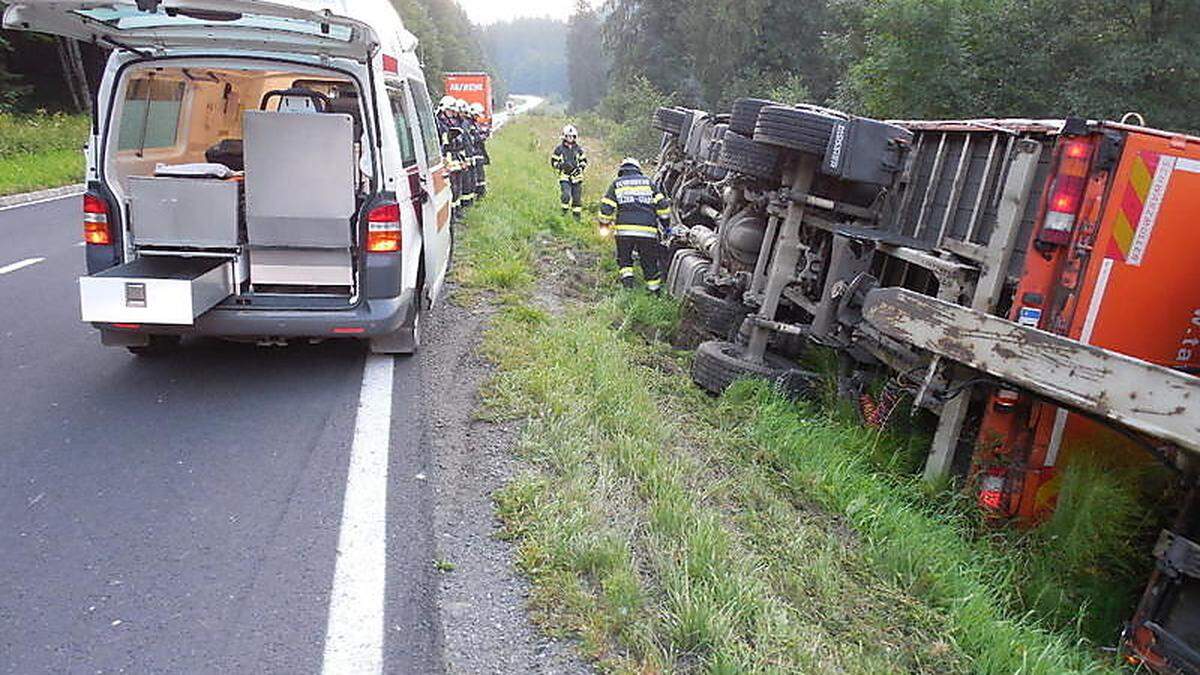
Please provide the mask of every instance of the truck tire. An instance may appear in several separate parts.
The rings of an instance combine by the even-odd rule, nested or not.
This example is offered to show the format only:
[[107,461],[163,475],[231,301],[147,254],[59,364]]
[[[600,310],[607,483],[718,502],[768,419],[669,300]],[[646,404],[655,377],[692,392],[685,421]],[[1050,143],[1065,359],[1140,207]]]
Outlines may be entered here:
[[761,110],[753,137],[756,142],[809,154],[824,158],[833,129],[839,118],[828,113],[785,106],[768,106]]
[[756,142],[731,130],[723,137],[720,157],[718,164],[725,169],[764,180],[779,180],[782,174],[780,152],[774,147]]
[[792,364],[785,359],[768,351],[762,364],[750,363],[741,356],[741,347],[731,342],[723,341],[710,341],[701,344],[695,354],[692,371],[693,381],[703,389],[712,394],[719,395],[735,382],[742,379],[760,379],[773,382],[781,380],[792,370]]
[[655,112],[653,116],[652,126],[658,130],[673,135],[677,136],[681,133],[683,125],[686,119],[686,113],[676,108],[659,107]]
[[735,133],[748,137],[753,136],[760,112],[764,107],[780,105],[776,102],[764,99],[750,98],[742,98],[734,101],[732,108],[732,113],[729,123],[729,129]]
[[695,325],[714,337],[722,339],[730,339],[737,332],[750,310],[739,302],[716,295],[703,285],[694,285],[685,291],[684,300],[685,314]]

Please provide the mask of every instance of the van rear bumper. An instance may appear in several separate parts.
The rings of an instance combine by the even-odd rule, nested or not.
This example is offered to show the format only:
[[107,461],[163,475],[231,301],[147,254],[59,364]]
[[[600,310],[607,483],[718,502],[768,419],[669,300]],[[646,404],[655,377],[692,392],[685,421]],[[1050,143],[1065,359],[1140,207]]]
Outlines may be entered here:
[[409,290],[394,298],[364,300],[357,308],[342,310],[274,310],[237,309],[218,307],[200,316],[192,326],[181,326],[92,324],[110,338],[124,334],[188,335],[227,338],[334,338],[339,337],[364,338],[388,335],[403,327],[410,314],[414,296],[413,291]]

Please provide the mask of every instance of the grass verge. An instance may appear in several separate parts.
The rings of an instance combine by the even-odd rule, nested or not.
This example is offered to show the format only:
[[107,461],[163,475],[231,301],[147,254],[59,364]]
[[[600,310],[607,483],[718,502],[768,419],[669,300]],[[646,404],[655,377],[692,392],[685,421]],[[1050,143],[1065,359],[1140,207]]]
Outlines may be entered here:
[[86,141],[89,125],[87,117],[40,113],[26,116],[0,114],[0,196],[8,195],[81,182],[84,174],[84,161],[82,149]]
[[[591,227],[558,217],[554,179],[545,161],[556,140],[557,119],[519,120],[493,141],[492,194],[470,217],[461,238],[460,282],[470,296],[493,298],[501,309],[485,339],[485,351],[498,368],[485,393],[488,416],[526,421],[518,452],[532,467],[496,497],[506,536],[517,545],[519,566],[533,580],[532,608],[547,631],[579,637],[584,650],[606,670],[622,672],[932,672],[1045,673],[1098,671],[1109,668],[1073,628],[1056,630],[1025,610],[1031,602],[1018,591],[1029,577],[1028,559],[1005,550],[1011,542],[983,537],[961,511],[934,506],[917,484],[883,460],[880,435],[813,406],[786,401],[762,386],[740,385],[718,402],[698,394],[686,375],[687,359],[654,338],[670,331],[678,309],[671,302],[614,290],[606,243],[593,238]],[[593,180],[587,194],[596,195],[602,180]],[[1038,595],[1061,610],[1061,599]]]

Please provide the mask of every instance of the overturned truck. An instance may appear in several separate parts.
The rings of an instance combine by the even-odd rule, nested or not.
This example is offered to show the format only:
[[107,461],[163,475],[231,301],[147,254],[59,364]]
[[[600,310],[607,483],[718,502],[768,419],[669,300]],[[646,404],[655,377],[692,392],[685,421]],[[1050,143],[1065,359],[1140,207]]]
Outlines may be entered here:
[[1157,571],[1122,641],[1131,659],[1167,672],[1200,672],[1200,517],[1195,486],[1200,435],[1200,272],[1195,263],[1200,245],[1200,139],[1121,122],[1001,119],[883,122],[819,107],[741,98],[727,115],[674,107],[657,110],[653,124],[664,133],[656,181],[677,205],[668,285],[709,339],[698,346],[692,374],[697,384],[717,394],[739,378],[758,377],[800,390],[816,376],[798,365],[801,354],[819,345],[839,354],[839,394],[873,409],[895,404],[895,397],[871,400],[867,383],[882,376],[938,419],[925,470],[930,481],[963,476],[983,507],[999,517],[1035,523],[1053,508],[1059,468],[1076,448],[1118,445],[1146,451],[1184,476],[1189,492],[1175,525],[1164,532],[1156,549]]

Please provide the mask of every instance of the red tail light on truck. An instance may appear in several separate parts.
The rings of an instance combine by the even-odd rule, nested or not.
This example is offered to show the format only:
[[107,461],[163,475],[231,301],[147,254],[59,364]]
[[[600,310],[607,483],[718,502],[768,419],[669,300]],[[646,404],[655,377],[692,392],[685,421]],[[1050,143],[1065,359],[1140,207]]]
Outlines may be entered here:
[[1064,245],[1070,242],[1086,189],[1088,174],[1090,170],[1093,146],[1089,140],[1079,138],[1067,141],[1060,155],[1057,171],[1052,185],[1041,230],[1038,235],[1038,240],[1047,244]]
[[92,194],[85,194],[83,198],[83,225],[84,241],[91,245],[112,245],[112,237],[109,222],[109,208],[105,199]]
[[368,227],[367,250],[373,253],[393,253],[401,250],[402,244],[401,218],[399,205],[395,203],[387,203],[376,207],[368,213]]

